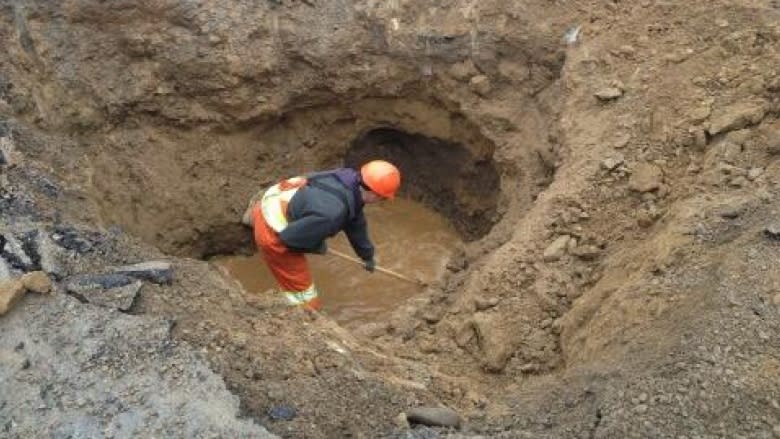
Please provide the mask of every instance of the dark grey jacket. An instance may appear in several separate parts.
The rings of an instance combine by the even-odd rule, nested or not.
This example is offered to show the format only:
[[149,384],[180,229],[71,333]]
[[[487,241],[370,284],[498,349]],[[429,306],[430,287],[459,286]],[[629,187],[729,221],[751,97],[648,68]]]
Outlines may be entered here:
[[[354,179],[353,187],[349,187],[335,174],[321,173],[311,175],[309,184],[299,189],[289,202],[287,213],[288,225],[279,235],[286,246],[295,251],[314,253],[323,243],[325,239],[333,236],[343,229],[356,254],[364,260],[374,259],[374,247],[368,235],[366,219],[363,212],[363,201],[359,197],[359,178]],[[324,190],[322,186],[328,187],[332,191]]]

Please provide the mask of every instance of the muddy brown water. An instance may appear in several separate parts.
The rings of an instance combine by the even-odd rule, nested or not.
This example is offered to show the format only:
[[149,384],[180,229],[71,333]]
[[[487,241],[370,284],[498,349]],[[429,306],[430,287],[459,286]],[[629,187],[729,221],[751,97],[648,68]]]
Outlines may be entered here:
[[[446,269],[446,263],[460,239],[454,229],[443,217],[420,204],[409,200],[397,199],[393,201],[366,206],[365,211],[369,225],[369,233],[376,247],[377,264],[411,278],[430,283],[441,279]],[[324,304],[323,311],[343,325],[348,326],[381,320],[388,312],[421,291],[422,287],[377,271],[368,274],[360,265],[332,255],[307,255],[317,287]],[[270,290],[277,285],[258,253],[251,256],[229,256],[216,258],[212,260],[240,283],[247,292],[254,294],[271,294]],[[340,234],[328,241],[329,248],[355,256],[344,234]]]

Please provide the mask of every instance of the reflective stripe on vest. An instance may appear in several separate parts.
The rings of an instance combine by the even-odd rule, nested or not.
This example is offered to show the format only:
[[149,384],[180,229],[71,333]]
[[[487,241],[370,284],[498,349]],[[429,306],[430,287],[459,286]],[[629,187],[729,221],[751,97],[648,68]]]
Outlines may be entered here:
[[299,188],[305,185],[307,180],[302,177],[295,177],[284,181],[269,188],[264,194],[261,203],[261,208],[264,218],[270,227],[275,231],[279,233],[287,227],[288,223],[286,215],[287,206]]
[[313,283],[310,287],[305,290],[300,292],[286,291],[284,293],[290,305],[301,305],[305,304],[314,299],[318,297],[318,293],[317,289]]

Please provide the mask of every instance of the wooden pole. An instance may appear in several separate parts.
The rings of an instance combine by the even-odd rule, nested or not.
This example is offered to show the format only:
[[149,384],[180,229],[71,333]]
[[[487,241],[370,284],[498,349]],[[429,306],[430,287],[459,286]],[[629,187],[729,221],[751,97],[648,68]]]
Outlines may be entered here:
[[[375,269],[380,272],[417,285],[422,287],[426,286],[426,283],[418,279],[414,279],[389,269],[380,266],[376,266]],[[346,260],[353,262],[362,266],[366,264],[361,260],[359,259],[333,249],[329,249],[328,253],[332,254]]]

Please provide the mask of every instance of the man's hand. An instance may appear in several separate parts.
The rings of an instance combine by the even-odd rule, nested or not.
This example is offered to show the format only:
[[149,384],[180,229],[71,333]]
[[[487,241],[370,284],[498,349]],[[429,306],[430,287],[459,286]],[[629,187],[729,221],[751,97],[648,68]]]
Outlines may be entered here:
[[323,240],[319,246],[313,250],[312,251],[313,253],[323,255],[327,254],[328,248],[327,244],[325,240]]
[[364,260],[364,269],[369,272],[373,273],[376,267],[376,263],[374,259],[372,258],[370,259]]

